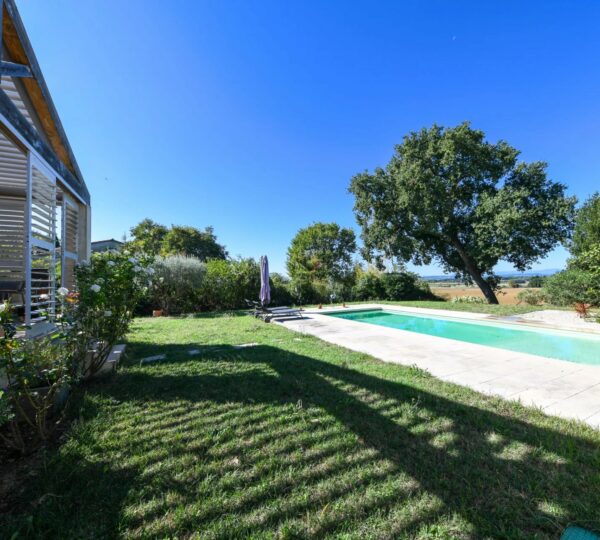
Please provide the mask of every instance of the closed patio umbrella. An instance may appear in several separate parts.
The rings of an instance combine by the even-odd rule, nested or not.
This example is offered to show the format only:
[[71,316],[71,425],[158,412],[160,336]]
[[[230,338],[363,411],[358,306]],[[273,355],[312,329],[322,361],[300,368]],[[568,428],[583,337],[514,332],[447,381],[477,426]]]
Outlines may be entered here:
[[260,258],[260,274],[261,278],[260,299],[261,304],[263,307],[268,305],[271,300],[270,294],[269,273],[268,260],[266,255]]

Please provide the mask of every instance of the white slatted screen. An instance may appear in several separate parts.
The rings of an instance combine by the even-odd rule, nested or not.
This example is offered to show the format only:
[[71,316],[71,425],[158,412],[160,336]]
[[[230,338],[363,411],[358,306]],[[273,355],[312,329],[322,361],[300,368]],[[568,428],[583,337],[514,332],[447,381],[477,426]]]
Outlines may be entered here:
[[24,152],[11,141],[4,133],[0,130],[0,300],[11,298],[15,304],[22,304],[24,300],[25,276],[25,243],[27,231],[25,225],[27,173],[27,158]]
[[75,282],[74,273],[75,265],[78,260],[79,232],[79,205],[74,201],[65,195],[63,196],[62,217],[62,240],[61,244],[62,250],[61,254],[62,256],[62,272],[61,279],[62,285],[70,290],[74,288]]
[[0,281],[5,283],[3,289],[9,290],[9,282],[14,284],[16,290],[21,289],[24,281],[25,257],[25,200],[21,198],[4,197],[0,196]]
[[55,307],[56,239],[56,184],[49,176],[44,174],[37,166],[33,164],[31,177],[30,236],[31,258],[30,307],[29,322],[34,323],[54,315]]

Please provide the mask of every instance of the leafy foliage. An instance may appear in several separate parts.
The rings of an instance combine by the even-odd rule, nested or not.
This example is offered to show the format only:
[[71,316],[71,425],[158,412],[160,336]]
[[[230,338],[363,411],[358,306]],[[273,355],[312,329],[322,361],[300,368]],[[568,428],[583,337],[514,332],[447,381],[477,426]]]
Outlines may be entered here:
[[[78,338],[78,357],[85,375],[91,375],[97,372],[104,364],[112,348],[127,332],[132,319],[135,306],[148,291],[148,286],[152,284],[150,275],[155,271],[149,267],[151,259],[145,256],[132,257],[127,250],[121,252],[112,251],[94,254],[89,264],[79,265],[76,270],[77,293],[67,296],[68,290],[59,290],[65,300],[64,305],[64,313],[69,319]],[[91,349],[97,350],[90,360],[86,360]]]
[[550,303],[561,306],[571,306],[577,303],[588,303],[592,305],[597,305],[600,301],[600,289],[592,274],[588,271],[577,268],[568,268],[568,269],[553,275],[547,279],[544,287],[544,291]]
[[367,301],[385,299],[386,292],[383,284],[382,273],[374,269],[370,269],[364,272],[360,272],[357,278],[353,293],[353,298],[356,300],[362,300]]
[[577,216],[572,241],[570,246],[570,250],[573,256],[577,257],[587,251],[596,246],[600,245],[600,193],[597,192],[588,199],[577,212]]
[[209,260],[206,264],[206,272],[201,291],[201,307],[205,310],[223,310],[241,308],[246,306],[245,299],[252,299],[257,298],[260,288],[260,267],[256,260],[250,258],[228,260]]
[[210,259],[226,259],[227,253],[224,247],[218,243],[212,227],[207,227],[203,230],[187,226],[172,226],[164,238],[161,249],[161,255],[183,255],[195,257],[202,261],[206,261]]
[[287,253],[287,266],[288,272],[293,281],[301,283],[329,282],[336,283],[347,283],[353,280],[353,255],[356,250],[356,242],[354,230],[347,228],[343,228],[335,223],[322,223],[318,222],[299,230],[293,239]]
[[451,302],[458,304],[485,304],[486,302],[484,298],[478,296],[474,296],[470,295],[471,296],[461,296],[453,297]]
[[570,236],[575,199],[566,196],[564,185],[546,179],[546,164],[541,162],[527,163],[517,161],[519,152],[504,141],[493,144],[485,141],[483,132],[471,129],[467,122],[456,127],[445,129],[438,126],[411,133],[404,138],[386,168],[359,174],[352,179],[350,190],[355,196],[355,213],[362,230],[363,254],[366,259],[381,264],[384,258],[426,264],[436,261],[446,270],[476,283],[490,302],[498,303],[494,291],[496,284],[493,268],[500,259],[510,262],[519,270],[524,270]]
[[133,238],[128,244],[130,251],[151,256],[158,256],[181,255],[195,257],[203,261],[213,258],[222,259],[227,258],[227,252],[224,246],[217,242],[217,238],[212,227],[207,227],[203,230],[188,226],[181,226],[173,225],[170,229],[147,218],[143,220],[138,224],[130,229]]
[[7,379],[7,388],[0,393],[0,428],[0,441],[9,447],[25,452],[29,445],[24,429],[33,435],[38,442],[45,442],[56,427],[56,422],[51,420],[60,395],[73,380],[74,372],[72,361],[73,341],[68,333],[60,329],[50,335],[35,339],[29,339],[13,324],[12,307],[8,301],[0,305],[0,370]]
[[200,309],[200,296],[206,273],[206,265],[197,258],[180,255],[164,257],[158,257],[151,266],[154,270],[153,286],[150,290],[150,303],[153,308],[159,307],[167,314],[190,313]]
[[545,300],[545,294],[540,290],[534,290],[526,289],[518,293],[517,298],[519,303],[523,303],[528,305],[537,306],[542,305]]
[[542,276],[537,275],[535,276],[531,276],[528,281],[527,286],[533,288],[540,288],[544,285],[546,278]]
[[159,224],[148,218],[146,218],[129,230],[133,238],[128,244],[130,250],[136,253],[144,253],[150,255],[157,255],[161,252],[164,239],[168,232],[168,228],[163,225]]

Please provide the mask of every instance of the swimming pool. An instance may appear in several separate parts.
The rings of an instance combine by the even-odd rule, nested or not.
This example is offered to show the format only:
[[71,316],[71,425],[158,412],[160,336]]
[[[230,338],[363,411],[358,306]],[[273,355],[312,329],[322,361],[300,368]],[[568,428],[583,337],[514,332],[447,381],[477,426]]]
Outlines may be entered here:
[[363,311],[336,312],[327,314],[333,317],[398,329],[514,351],[585,364],[600,365],[600,336],[566,331],[541,329],[533,327],[523,327],[515,324],[486,321],[466,320],[443,316],[434,316],[399,312],[388,310],[367,310]]

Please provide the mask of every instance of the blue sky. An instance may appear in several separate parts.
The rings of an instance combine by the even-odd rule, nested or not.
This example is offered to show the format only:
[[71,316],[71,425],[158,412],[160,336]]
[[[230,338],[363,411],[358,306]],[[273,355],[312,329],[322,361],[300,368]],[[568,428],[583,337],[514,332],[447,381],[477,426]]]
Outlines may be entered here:
[[[550,178],[566,183],[570,193],[584,198],[600,187],[600,3],[595,1],[462,2],[436,1],[321,2],[305,1],[153,1],[20,0],[18,6],[93,199],[93,239],[120,237],[145,216],[165,224],[211,225],[232,255],[255,256],[269,254],[272,270],[284,270],[286,249],[297,229],[316,221],[333,221],[356,228],[348,186],[352,174],[387,163],[395,145],[406,132],[433,124],[454,125],[466,119],[494,140],[502,138],[522,150],[522,159],[548,161]],[[536,268],[562,267],[567,253],[560,248]],[[437,267],[420,268],[420,274],[438,273]]]

